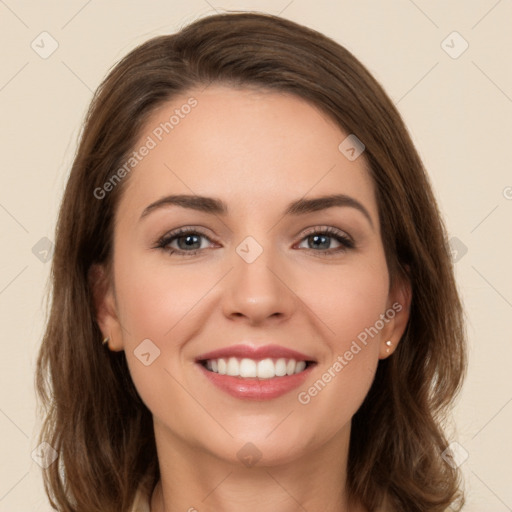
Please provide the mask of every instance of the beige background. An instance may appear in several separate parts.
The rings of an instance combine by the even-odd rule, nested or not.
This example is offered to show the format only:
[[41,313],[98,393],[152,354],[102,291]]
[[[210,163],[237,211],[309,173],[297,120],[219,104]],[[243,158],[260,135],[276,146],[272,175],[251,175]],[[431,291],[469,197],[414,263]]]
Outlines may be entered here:
[[[38,464],[31,458],[38,429],[33,386],[34,364],[44,325],[44,292],[51,262],[45,262],[45,236],[52,241],[56,215],[86,107],[95,88],[111,66],[128,51],[152,36],[173,32],[195,18],[226,9],[267,11],[300,22],[327,34],[352,51],[377,77],[399,108],[431,176],[451,237],[458,237],[456,273],[467,311],[470,346],[470,366],[467,382],[455,410],[456,430],[451,439],[458,442],[469,455],[462,465],[468,494],[467,512],[504,512],[512,510],[512,389],[510,364],[512,360],[512,282],[509,271],[511,258],[512,177],[510,159],[512,140],[512,2],[505,0],[431,2],[424,0],[363,1],[353,2],[319,0],[239,1],[205,0],[183,1],[102,1],[96,0],[42,1],[0,0],[0,38],[3,62],[0,71],[0,106],[2,114],[0,132],[0,233],[3,250],[0,254],[0,309],[2,346],[0,369],[0,511],[51,511],[44,493]],[[44,60],[39,53],[51,49],[51,37],[57,41],[58,49]],[[458,56],[466,40],[468,49]]]

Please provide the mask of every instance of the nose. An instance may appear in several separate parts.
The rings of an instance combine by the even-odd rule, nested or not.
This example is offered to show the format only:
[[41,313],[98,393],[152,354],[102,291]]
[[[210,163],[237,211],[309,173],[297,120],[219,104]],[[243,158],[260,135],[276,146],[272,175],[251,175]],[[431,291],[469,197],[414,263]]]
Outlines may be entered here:
[[233,269],[229,273],[224,284],[222,306],[224,315],[231,320],[243,321],[251,325],[260,325],[266,322],[279,323],[289,318],[297,305],[298,297],[294,294],[290,274],[283,263],[273,251],[265,249],[255,261],[249,262],[235,253],[233,257]]

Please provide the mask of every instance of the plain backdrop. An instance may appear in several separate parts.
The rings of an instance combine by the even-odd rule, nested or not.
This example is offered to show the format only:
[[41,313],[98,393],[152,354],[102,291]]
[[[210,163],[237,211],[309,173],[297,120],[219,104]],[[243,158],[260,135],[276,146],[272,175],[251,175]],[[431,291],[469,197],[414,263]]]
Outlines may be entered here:
[[451,239],[457,279],[466,309],[470,350],[469,374],[454,411],[455,428],[450,435],[461,457],[467,492],[466,512],[504,512],[512,510],[512,397],[511,369],[512,353],[512,282],[509,270],[512,253],[512,177],[510,159],[512,131],[512,2],[505,0],[428,1],[424,0],[361,1],[295,0],[253,1],[185,0],[122,1],[94,0],[42,1],[0,0],[0,40],[2,60],[0,71],[0,318],[1,332],[0,387],[0,512],[52,510],[43,491],[40,468],[32,456],[39,427],[33,381],[36,357],[45,325],[44,296],[48,278],[56,217],[85,112],[94,91],[109,69],[131,49],[153,36],[172,33],[197,18],[230,9],[264,11],[280,15],[318,30],[344,45],[367,66],[395,102],[428,169]]

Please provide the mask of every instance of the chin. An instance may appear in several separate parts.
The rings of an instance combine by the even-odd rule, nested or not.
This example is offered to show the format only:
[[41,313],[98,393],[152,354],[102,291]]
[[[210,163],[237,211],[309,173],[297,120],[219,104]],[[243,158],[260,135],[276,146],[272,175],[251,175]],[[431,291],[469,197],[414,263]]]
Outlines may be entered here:
[[[230,430],[233,438],[225,436],[219,444],[212,446],[212,438],[207,439],[208,445],[204,447],[217,457],[231,464],[236,464],[245,467],[279,466],[293,462],[307,455],[308,451],[315,449],[315,444],[322,441],[315,435],[316,443],[310,440],[304,425],[295,425],[292,429],[284,427],[285,420],[282,425],[277,426],[279,422],[266,423],[260,422],[251,428],[242,428],[238,431]],[[327,434],[324,442],[328,441]]]

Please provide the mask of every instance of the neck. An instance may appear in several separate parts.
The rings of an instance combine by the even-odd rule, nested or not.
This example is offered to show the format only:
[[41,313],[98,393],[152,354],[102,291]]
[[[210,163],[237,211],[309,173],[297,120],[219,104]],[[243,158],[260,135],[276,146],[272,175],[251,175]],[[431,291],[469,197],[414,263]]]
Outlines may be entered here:
[[154,490],[151,500],[151,512],[240,512],[260,512],[265,509],[277,512],[295,512],[299,510],[321,510],[325,512],[366,512],[360,505],[349,504],[345,487],[350,425],[336,434],[329,443],[289,460],[270,460],[265,464],[256,464],[248,468],[238,460],[227,460],[201,450],[196,446],[190,446],[177,439],[155,422],[155,431],[161,478]]

